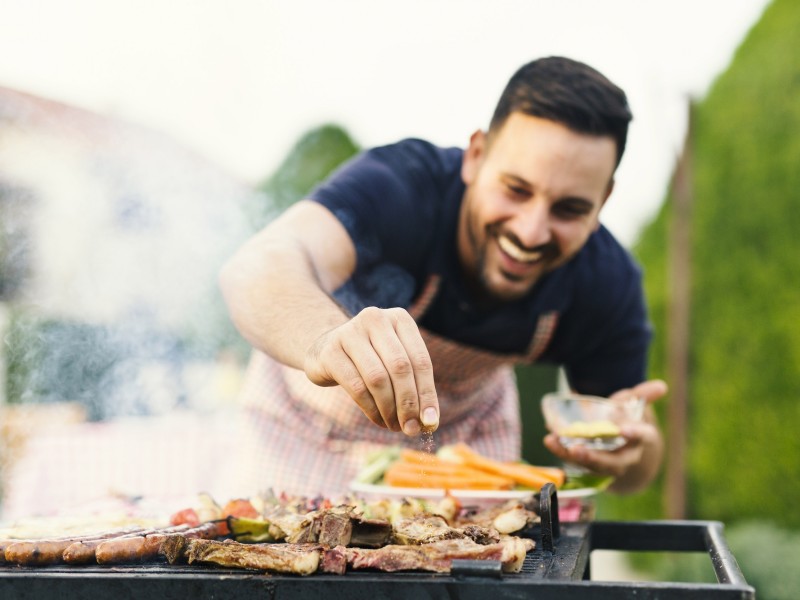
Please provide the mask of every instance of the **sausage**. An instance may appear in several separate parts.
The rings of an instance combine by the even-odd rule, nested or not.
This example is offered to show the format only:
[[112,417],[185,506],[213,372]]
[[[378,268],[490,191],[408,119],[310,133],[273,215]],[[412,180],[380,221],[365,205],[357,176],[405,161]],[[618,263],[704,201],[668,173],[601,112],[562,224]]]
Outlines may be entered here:
[[14,540],[7,540],[0,543],[5,545],[4,558],[6,562],[30,566],[36,566],[54,564],[63,562],[63,554],[66,548],[78,541],[105,540],[130,533],[141,528],[127,529],[90,535],[61,537],[42,539]]
[[25,541],[12,544],[7,547],[5,553],[5,560],[8,562],[30,566],[36,566],[54,564],[61,562],[63,553],[67,546],[74,542],[70,540],[55,541],[49,540],[40,540],[38,541]]
[[123,535],[89,540],[82,540],[76,541],[69,545],[64,551],[62,557],[65,563],[70,564],[83,564],[95,561],[95,553],[97,546],[106,541],[146,534],[152,532],[158,531],[158,529],[147,529],[139,528],[138,530]]
[[161,529],[145,535],[140,534],[126,537],[118,537],[114,539],[106,540],[97,545],[95,549],[95,558],[98,564],[114,564],[132,562],[140,562],[150,559],[155,558],[158,554],[162,541],[169,535],[182,533],[190,530],[189,525],[179,525],[172,527]]
[[145,555],[143,549],[145,541],[145,536],[132,536],[127,538],[123,537],[105,541],[98,545],[95,550],[95,557],[98,564],[107,564],[129,562],[138,562],[144,559]]
[[95,551],[97,546],[105,540],[100,540],[80,541],[74,542],[65,548],[62,554],[63,561],[68,564],[84,564],[94,562],[95,558]]

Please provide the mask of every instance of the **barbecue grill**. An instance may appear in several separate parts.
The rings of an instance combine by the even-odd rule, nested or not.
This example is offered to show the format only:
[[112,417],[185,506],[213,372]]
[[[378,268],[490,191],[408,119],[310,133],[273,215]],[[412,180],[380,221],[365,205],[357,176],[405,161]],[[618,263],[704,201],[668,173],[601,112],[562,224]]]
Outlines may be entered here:
[[[528,554],[521,573],[503,573],[499,562],[455,560],[450,574],[411,573],[349,572],[344,575],[312,575],[307,577],[264,574],[259,572],[192,565],[171,565],[164,563],[112,566],[58,566],[42,567],[0,566],[0,598],[31,599],[58,597],[78,597],[96,600],[141,597],[185,600],[189,598],[272,599],[325,598],[329,600],[376,600],[382,598],[407,598],[512,599],[527,598],[569,600],[636,598],[646,600],[706,600],[755,599],[755,591],[745,580],[725,540],[721,523],[713,521],[559,522],[557,493],[550,483],[539,496],[541,523],[525,533],[536,540],[536,549]],[[707,552],[718,582],[713,584],[673,582],[604,582],[590,580],[590,553],[599,549],[631,551]]]

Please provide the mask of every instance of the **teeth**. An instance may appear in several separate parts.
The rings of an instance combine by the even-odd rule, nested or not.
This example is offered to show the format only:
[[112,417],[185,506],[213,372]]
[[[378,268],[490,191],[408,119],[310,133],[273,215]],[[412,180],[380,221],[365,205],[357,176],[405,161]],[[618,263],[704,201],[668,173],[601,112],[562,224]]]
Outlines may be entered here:
[[534,252],[526,251],[520,248],[505,236],[498,236],[498,242],[502,250],[509,255],[515,260],[521,262],[533,262],[541,258],[543,252],[539,251]]

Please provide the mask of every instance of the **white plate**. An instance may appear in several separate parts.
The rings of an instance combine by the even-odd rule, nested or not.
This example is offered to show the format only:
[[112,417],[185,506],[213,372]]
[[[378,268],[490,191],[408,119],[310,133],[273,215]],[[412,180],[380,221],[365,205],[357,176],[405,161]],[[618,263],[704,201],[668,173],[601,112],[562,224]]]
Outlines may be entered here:
[[[428,499],[438,499],[445,496],[446,490],[437,488],[410,488],[352,482],[349,489],[355,493],[375,498],[397,499],[405,497],[410,497]],[[468,502],[478,504],[484,504],[499,501],[524,498],[529,496],[536,492],[529,490],[511,490],[507,491],[497,490],[449,490],[449,494],[463,503]],[[600,491],[596,488],[578,488],[580,489],[559,490],[557,494],[559,499],[585,498],[595,495]]]

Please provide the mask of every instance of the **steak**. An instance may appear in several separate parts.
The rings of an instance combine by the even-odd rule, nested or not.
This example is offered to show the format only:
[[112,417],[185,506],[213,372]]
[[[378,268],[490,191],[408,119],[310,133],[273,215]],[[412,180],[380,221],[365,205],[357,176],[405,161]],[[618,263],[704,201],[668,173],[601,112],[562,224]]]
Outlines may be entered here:
[[293,506],[273,505],[265,513],[264,520],[270,523],[270,530],[275,532],[276,539],[292,543],[319,543],[329,547],[353,545],[367,547],[379,547],[389,542],[392,534],[392,526],[388,521],[381,519],[365,519],[363,515],[356,511],[356,507],[348,504],[342,504],[327,508],[320,508],[306,512],[298,512],[298,508]]
[[350,544],[353,531],[353,522],[354,518],[353,507],[347,506],[340,506],[329,509],[321,515],[319,533],[317,540],[320,544],[330,547],[340,546],[346,546]]
[[393,525],[394,531],[393,538],[396,544],[405,545],[412,545],[427,544],[438,541],[454,539],[462,539],[466,537],[463,531],[449,526],[445,519],[437,515],[420,516],[396,521]]
[[335,574],[344,574],[348,567],[355,570],[370,569],[388,572],[405,571],[426,571],[442,573],[449,573],[454,559],[490,560],[499,561],[504,572],[519,572],[527,552],[533,548],[533,541],[506,536],[497,543],[482,545],[467,538],[440,541],[417,545],[389,545],[374,549],[337,546],[330,548],[317,544],[244,544],[233,541],[217,541],[202,539],[189,539],[182,549],[184,558],[190,563],[198,562],[227,567],[250,569],[288,574],[308,575],[318,571]]
[[445,573],[450,572],[453,559],[493,560],[500,561],[504,572],[518,572],[521,568],[527,551],[532,548],[532,541],[527,540],[530,544],[519,538],[506,538],[495,544],[481,545],[467,538],[445,540],[419,545],[390,545],[375,549],[346,548],[348,567],[355,569],[373,569],[389,572],[411,570],[419,570]]
[[186,546],[184,553],[188,563],[198,562],[215,564],[219,566],[262,570],[271,572],[304,575],[315,573],[320,566],[323,547],[317,544],[244,544],[232,541],[218,541],[202,539],[191,539]]
[[476,525],[487,528],[492,528],[503,534],[510,534],[525,530],[540,520],[538,515],[525,503],[518,500],[511,500],[503,504],[487,508],[482,510],[461,515],[456,519],[455,526],[462,527],[469,525]]

